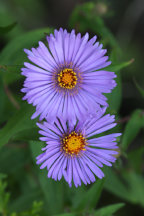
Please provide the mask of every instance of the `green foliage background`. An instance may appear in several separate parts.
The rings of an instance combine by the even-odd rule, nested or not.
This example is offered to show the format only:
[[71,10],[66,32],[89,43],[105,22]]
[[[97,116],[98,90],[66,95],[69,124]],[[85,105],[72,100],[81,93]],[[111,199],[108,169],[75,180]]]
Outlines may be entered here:
[[[142,1],[110,1],[106,0],[100,1],[67,1],[13,0],[0,0],[0,7],[0,100],[0,210],[0,215],[5,216],[45,216],[49,215],[66,216],[75,216],[79,215],[88,216],[109,216],[114,215],[123,216],[132,215],[144,215],[144,163],[143,159],[144,151],[144,109],[143,105],[144,91],[142,80],[144,80],[142,49],[144,43],[140,44],[139,41],[144,33],[140,30],[137,35],[131,30],[140,25],[139,18],[142,14],[137,10],[133,16],[138,18],[130,22],[133,9],[137,6],[144,8]],[[107,112],[116,115],[118,125],[115,131],[124,133],[119,140],[119,153],[117,161],[113,168],[103,167],[106,177],[102,180],[98,180],[89,186],[84,186],[77,188],[69,188],[67,184],[63,181],[57,182],[47,178],[47,174],[46,170],[41,170],[36,166],[35,161],[36,156],[40,154],[42,146],[45,144],[39,141],[38,130],[36,126],[36,120],[29,119],[34,111],[34,108],[21,100],[22,96],[21,90],[24,79],[20,73],[20,69],[26,59],[23,49],[38,46],[39,39],[46,43],[45,35],[51,33],[55,27],[66,27],[69,31],[73,28],[82,33],[89,32],[90,36],[97,35],[103,46],[107,48],[112,64],[107,70],[114,71],[117,75],[117,87],[113,90],[112,94],[107,95],[110,105]]]

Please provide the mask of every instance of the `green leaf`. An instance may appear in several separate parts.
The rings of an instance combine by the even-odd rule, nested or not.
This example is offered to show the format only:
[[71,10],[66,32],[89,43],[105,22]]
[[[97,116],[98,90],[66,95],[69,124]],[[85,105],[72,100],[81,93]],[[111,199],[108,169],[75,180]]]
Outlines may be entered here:
[[109,106],[107,110],[109,112],[115,114],[118,112],[121,104],[121,97],[122,99],[121,90],[121,76],[120,71],[118,72],[116,72],[117,78],[115,80],[117,84],[117,85],[112,91],[110,94],[106,94],[107,99],[108,97],[108,102]]
[[[63,207],[64,203],[63,190],[63,185],[62,181],[58,182],[58,181],[55,182],[54,180],[47,178],[47,171],[45,170],[40,170],[38,166],[37,169],[38,177],[39,179],[41,188],[45,197],[45,198],[47,205],[47,210],[50,214],[54,214],[62,212]],[[36,157],[40,154],[42,153],[41,149],[43,146],[44,142],[37,141],[30,141],[30,145],[32,153],[32,156],[35,163],[36,161]]]
[[38,188],[36,188],[31,190],[30,189],[29,193],[21,194],[17,199],[13,199],[11,203],[9,205],[9,211],[11,212],[18,211],[16,212],[24,211],[31,207],[31,206],[34,201],[42,199],[42,191]]
[[129,151],[127,155],[128,155],[128,163],[131,169],[132,166],[132,170],[133,169],[137,172],[135,173],[139,173],[141,174],[143,170],[143,165],[142,167],[143,162],[144,148],[144,146],[140,146],[140,147],[136,149],[134,148],[133,150]]
[[10,174],[19,172],[19,177],[20,175],[20,171],[25,171],[21,169],[30,161],[29,153],[27,148],[19,148],[17,147],[21,144],[14,146],[13,147],[11,143],[9,146],[4,146],[0,151],[0,157],[1,171],[4,173]]
[[0,72],[4,81],[4,83],[11,84],[11,83],[20,79],[23,79],[23,77],[20,72],[20,71],[22,67],[22,65],[0,65]]
[[52,29],[48,28],[44,28],[42,29],[34,30],[30,32],[24,33],[24,34],[17,37],[10,41],[7,46],[3,49],[0,55],[0,64],[3,65],[11,65],[11,64],[15,65],[19,64],[23,64],[24,60],[26,59],[26,55],[23,50],[25,48],[30,48],[33,46],[38,45],[38,41],[42,39],[43,37],[45,40],[45,36],[44,33],[46,33],[48,34],[52,32]]
[[3,125],[10,117],[11,119],[12,114],[15,113],[16,106],[17,108],[18,106],[17,102],[13,96],[13,95],[6,84],[5,85],[2,79],[1,66],[0,68],[0,94],[1,98],[0,109],[0,124]]
[[74,207],[74,210],[79,211],[84,210],[88,210],[96,207],[98,201],[102,191],[104,183],[104,179],[99,179],[89,188],[91,189],[89,189],[85,192],[84,193],[79,201],[79,203],[78,201]]
[[17,23],[15,22],[7,26],[1,27],[0,25],[0,35],[3,34],[5,34],[9,32],[15,27]]
[[18,213],[18,214],[14,212],[9,216],[40,216],[39,212],[40,213],[42,214],[40,215],[44,214],[40,211],[42,211],[42,206],[43,204],[40,200],[39,202],[35,201],[34,200],[32,207],[30,209],[23,212]]
[[134,78],[134,82],[138,90],[142,97],[144,97],[144,89],[139,85],[135,79]]
[[1,147],[9,141],[15,134],[24,130],[27,129],[34,127],[36,120],[32,120],[30,119],[32,114],[34,111],[32,106],[26,104],[19,110],[18,110],[15,114],[0,131],[0,147]]
[[52,32],[52,29],[48,28],[44,28],[42,29],[34,30],[30,32],[25,33],[17,37],[16,37],[7,44],[0,54],[0,71],[3,77],[4,81],[8,84],[23,78],[23,77],[20,72],[22,70],[20,70],[23,66],[24,62],[28,60],[26,55],[23,50],[25,48],[31,48],[34,46],[38,46],[38,41],[44,39],[45,41],[45,35],[43,34],[47,33],[48,34]]
[[[70,25],[72,28],[76,28],[78,31],[83,32],[87,31],[87,29],[89,29],[97,35],[101,37],[103,41],[102,41],[104,46],[109,45],[112,49],[114,56],[119,57],[121,53],[121,50],[115,38],[111,32],[106,26],[103,20],[96,12],[97,3],[90,2],[82,4],[76,7],[72,14],[70,18]],[[114,72],[118,72],[117,75],[116,81],[117,83],[117,87],[113,90],[111,94],[106,94],[107,99],[108,97],[108,102],[109,106],[108,111],[111,113],[117,113],[120,107],[122,95],[121,94],[121,79],[119,71],[133,62],[133,60],[126,62],[118,64],[114,64],[115,60],[112,59],[112,66],[107,67],[106,70],[109,70]]]
[[138,134],[140,130],[144,125],[144,115],[142,111],[141,110],[138,110],[134,111],[130,119],[127,124],[123,133],[121,146],[122,146],[123,151],[127,150],[128,147]]
[[117,72],[125,68],[126,67],[127,67],[133,63],[134,61],[134,59],[131,59],[131,60],[117,64],[113,64],[107,67],[106,69],[109,71]]
[[1,35],[3,36],[5,41],[7,42],[7,41],[12,39],[13,38],[14,38],[23,32],[22,27],[23,29],[23,25],[20,25],[20,23],[22,24],[18,16],[17,18],[17,15],[19,15],[15,13],[13,9],[15,8],[16,10],[16,5],[15,7],[13,3],[13,7],[10,7],[10,6],[9,2],[4,1],[0,1],[0,26],[4,26],[3,27],[11,25],[13,22],[14,24],[16,20],[18,20],[17,24],[11,31],[6,34]]
[[111,47],[116,48],[119,54],[121,52],[116,40],[111,32],[106,26],[102,18],[98,15],[97,14],[95,10],[96,8],[96,4],[93,2],[88,2],[77,6],[76,7],[70,17],[69,23],[71,28],[76,28],[78,31],[83,32],[87,31],[87,29],[89,29],[104,39],[105,43],[109,44]]
[[2,213],[2,215],[7,215],[7,206],[9,201],[10,195],[10,193],[6,192],[7,184],[5,181],[1,181],[0,179],[0,213]]
[[113,169],[107,168],[105,169],[106,179],[105,184],[104,186],[106,190],[119,197],[132,203],[139,204],[143,206],[144,206],[144,186],[143,188],[144,182],[144,178],[141,176],[137,174],[132,171],[132,172],[125,171],[125,170],[118,175],[111,170]]
[[120,209],[123,207],[124,207],[125,204],[123,203],[117,203],[119,204],[114,204],[107,206],[101,208],[97,210],[94,214],[94,216],[111,216],[115,213]]
[[[117,64],[113,64],[107,67],[106,70],[111,71],[116,73],[117,77],[115,80],[116,80],[117,85],[112,91],[112,93],[108,94],[106,94],[106,96],[108,99],[108,105],[109,103],[108,111],[111,113],[115,113],[113,114],[117,113],[120,107],[121,103],[122,96],[121,91],[121,77],[120,70],[121,70],[133,63],[134,60],[132,58],[130,61],[124,62]],[[116,61],[113,56],[113,58],[112,62],[116,62]],[[114,54],[117,55],[117,53]]]
[[0,122],[1,120],[1,119],[4,114],[4,108],[6,97],[6,93],[5,95],[3,83],[1,77],[0,78],[0,94],[2,103],[1,101],[0,106]]
[[16,141],[22,141],[20,140],[27,141],[38,141],[39,139],[39,135],[38,130],[39,130],[38,126],[37,128],[35,127],[31,127],[33,128],[26,129],[20,132],[19,132],[13,136],[13,140]]
[[7,177],[7,175],[3,173],[0,173],[0,180],[1,180]]
[[117,196],[125,200],[130,200],[130,193],[126,185],[123,184],[120,179],[119,176],[117,176],[113,170],[107,167],[105,167],[105,171],[104,172],[106,176],[106,180],[104,186],[105,189]]
[[130,191],[130,198],[131,202],[136,203],[134,204],[139,204],[144,207],[144,178],[140,175],[137,174],[132,171],[130,172],[125,172],[123,176],[125,180],[126,181]]

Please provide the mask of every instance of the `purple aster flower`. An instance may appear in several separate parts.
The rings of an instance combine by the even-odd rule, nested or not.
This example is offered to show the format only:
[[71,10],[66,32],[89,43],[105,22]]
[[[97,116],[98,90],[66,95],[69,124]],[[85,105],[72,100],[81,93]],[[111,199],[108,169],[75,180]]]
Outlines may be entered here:
[[114,127],[115,127],[116,123],[114,123],[114,116],[107,115],[103,116],[104,111],[99,111],[96,116],[92,119],[81,122],[80,121],[75,124],[71,121],[66,120],[57,118],[54,124],[52,125],[47,122],[37,124],[40,129],[39,133],[44,136],[39,139],[46,142],[46,147],[42,148],[43,153],[37,157],[37,164],[42,164],[40,169],[47,168],[48,172],[48,178],[51,178],[55,180],[59,180],[63,177],[68,183],[70,187],[73,181],[76,187],[80,186],[82,181],[85,185],[95,181],[97,176],[100,179],[104,177],[104,174],[101,169],[103,165],[112,166],[112,164],[116,159],[115,155],[118,153],[117,148],[118,148],[116,138],[122,134],[118,133],[114,133],[107,135],[98,135],[100,134]]
[[96,42],[96,35],[88,41],[89,36],[87,32],[82,38],[80,32],[76,35],[73,29],[70,34],[65,30],[62,29],[54,31],[54,35],[47,36],[48,47],[43,42],[39,42],[39,48],[32,48],[31,51],[26,49],[24,50],[27,54],[29,60],[33,63],[24,63],[25,68],[22,68],[22,75],[26,76],[24,83],[24,87],[21,91],[25,93],[24,99],[36,106],[36,112],[33,114],[32,119],[40,115],[40,120],[45,119],[53,119],[57,116],[66,116],[72,119],[80,119],[90,113],[95,113],[99,108],[99,106],[108,106],[106,101],[107,99],[102,93],[110,93],[112,89],[116,86],[116,82],[112,79],[116,77],[115,72],[110,72],[103,69],[111,63],[108,59],[108,56],[104,56],[106,52],[106,49],[102,49],[102,44],[99,45],[99,42]]

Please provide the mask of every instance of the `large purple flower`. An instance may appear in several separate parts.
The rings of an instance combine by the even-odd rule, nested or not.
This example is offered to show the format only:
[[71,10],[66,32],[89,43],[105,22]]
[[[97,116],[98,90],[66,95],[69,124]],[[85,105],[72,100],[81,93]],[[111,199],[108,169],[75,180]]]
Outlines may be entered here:
[[[116,159],[115,155],[118,153],[117,148],[118,148],[116,138],[122,134],[118,133],[114,133],[107,135],[98,135],[112,128],[117,124],[114,121],[114,116],[107,115],[103,116],[104,111],[99,111],[95,117],[95,118],[81,122],[77,122],[73,125],[72,121],[64,120],[58,118],[53,125],[52,125],[47,122],[42,123],[44,124],[36,123],[42,130],[39,131],[40,134],[44,136],[39,139],[46,142],[46,147],[42,148],[43,153],[37,157],[37,164],[42,164],[40,169],[47,168],[48,172],[48,178],[52,178],[55,180],[59,180],[63,177],[68,183],[70,187],[73,181],[76,187],[80,186],[82,181],[85,184],[89,184],[97,179],[95,177],[96,175],[100,179],[104,177],[104,173],[100,169],[104,165],[111,166]],[[91,137],[95,135],[94,139]]]
[[112,79],[117,76],[112,72],[101,70],[112,62],[108,61],[108,56],[104,56],[106,52],[106,49],[102,49],[102,45],[99,45],[99,42],[96,42],[96,35],[88,41],[89,36],[87,32],[82,38],[80,32],[76,35],[73,29],[70,34],[65,30],[62,29],[54,31],[54,35],[47,36],[48,48],[43,42],[39,42],[39,48],[33,48],[30,50],[25,49],[29,59],[33,64],[24,62],[25,68],[22,68],[22,74],[27,77],[24,82],[24,87],[21,91],[27,94],[22,98],[35,106],[37,111],[33,114],[32,119],[40,115],[40,120],[49,118],[53,119],[57,116],[66,116],[71,119],[82,118],[90,113],[94,113],[98,110],[100,105],[104,106],[108,106],[106,100],[108,99],[101,93],[110,93],[112,89],[116,86],[116,82]]

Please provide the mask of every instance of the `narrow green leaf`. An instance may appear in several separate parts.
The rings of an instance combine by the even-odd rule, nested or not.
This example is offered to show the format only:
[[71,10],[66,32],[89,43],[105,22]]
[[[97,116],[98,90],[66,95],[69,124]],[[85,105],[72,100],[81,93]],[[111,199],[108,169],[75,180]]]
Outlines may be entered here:
[[94,216],[111,216],[115,213],[120,209],[123,207],[124,207],[125,204],[123,203],[117,203],[119,204],[114,204],[107,206],[101,208],[97,210],[94,214]]
[[108,97],[108,102],[109,106],[107,111],[109,111],[111,113],[116,114],[119,110],[121,103],[121,97],[122,99],[121,90],[121,76],[120,71],[118,72],[116,72],[117,78],[115,80],[117,84],[117,85],[112,91],[110,94],[106,94],[107,99]]
[[0,78],[0,95],[1,99],[0,108],[0,122],[1,120],[1,119],[4,114],[4,108],[6,97],[6,93],[5,95],[3,83],[1,77]]
[[117,64],[114,65],[114,64],[111,65],[106,68],[108,71],[118,72],[119,71],[125,68],[126,67],[127,67],[133,63],[134,61],[134,59],[131,59],[131,60]]
[[140,175],[137,174],[132,171],[131,172],[127,172],[123,173],[123,176],[125,180],[126,181],[129,188],[130,194],[130,201],[136,204],[140,204],[143,208],[144,206],[144,178]]
[[117,176],[113,170],[107,167],[105,167],[105,171],[104,171],[106,176],[106,180],[104,186],[105,189],[117,196],[125,200],[130,200],[130,193],[126,185],[125,185],[121,182],[119,177]]
[[17,133],[26,129],[27,129],[31,128],[35,126],[36,120],[32,120],[30,119],[32,114],[34,111],[32,106],[26,104],[19,110],[15,113],[15,114],[0,131],[0,147],[1,147],[5,144]]
[[135,79],[134,78],[134,82],[138,90],[142,97],[144,97],[144,89],[139,85]]
[[8,192],[6,192],[7,186],[7,182],[0,180],[0,214],[5,215],[3,214],[7,215],[8,211],[7,212],[8,207],[7,206],[9,201],[10,195],[10,193]]
[[113,169],[106,168],[105,171],[106,177],[105,186],[104,184],[105,189],[124,200],[126,200],[132,203],[139,204],[142,206],[144,206],[144,186],[143,188],[144,182],[144,178],[141,176],[133,172],[134,171],[129,172],[124,170],[118,175],[111,170]]
[[[74,185],[71,187],[69,187],[68,183],[64,181],[64,195],[65,203],[71,203],[71,209],[75,209],[78,205],[76,204],[80,202],[80,201],[83,197],[83,196],[86,192],[88,188],[83,184],[79,187],[76,188]],[[74,211],[75,213],[75,210]]]
[[15,22],[7,26],[1,27],[0,25],[0,34],[5,34],[9,32],[15,27],[17,23]]
[[138,134],[140,130],[144,125],[144,115],[142,111],[141,110],[137,110],[135,111],[134,111],[130,119],[127,124],[123,133],[121,146],[122,146],[123,151],[125,151]]
[[98,179],[90,188],[90,189],[85,192],[79,201],[74,208],[76,211],[87,210],[97,207],[96,206],[102,191],[105,179]]
[[143,162],[144,148],[144,146],[140,146],[139,148],[135,148],[128,152],[127,157],[128,155],[128,162],[129,166],[133,168],[134,171],[135,169],[136,173],[140,173],[141,174],[143,170],[143,165],[142,167]]
[[[37,168],[38,172],[38,176],[40,183],[41,188],[45,197],[47,204],[47,209],[50,214],[54,214],[62,212],[63,207],[64,203],[63,190],[63,185],[62,181],[58,182],[58,181],[55,182],[54,180],[47,178],[47,171],[45,170],[40,170],[38,166]],[[40,154],[42,153],[41,148],[43,147],[43,143],[45,142],[35,141],[30,141],[30,145],[32,153],[32,156],[35,163],[36,161],[36,157]]]
[[108,66],[106,69],[106,70],[111,71],[116,73],[117,77],[115,80],[117,84],[117,86],[113,89],[111,94],[106,94],[106,96],[108,99],[108,105],[109,103],[108,111],[111,113],[115,113],[113,114],[117,113],[120,107],[122,98],[121,87],[121,76],[120,71],[131,64],[135,60],[131,59],[130,61],[114,64],[113,62],[117,62],[116,58],[117,54],[117,51],[115,50],[113,50],[112,55],[112,65]]

